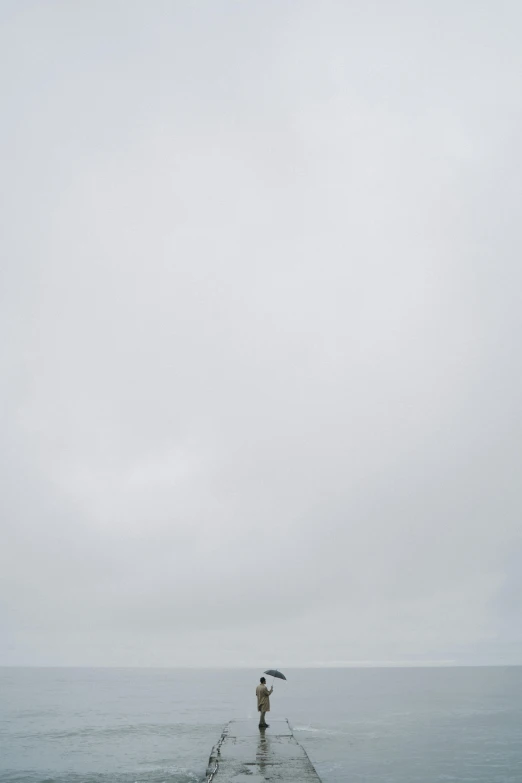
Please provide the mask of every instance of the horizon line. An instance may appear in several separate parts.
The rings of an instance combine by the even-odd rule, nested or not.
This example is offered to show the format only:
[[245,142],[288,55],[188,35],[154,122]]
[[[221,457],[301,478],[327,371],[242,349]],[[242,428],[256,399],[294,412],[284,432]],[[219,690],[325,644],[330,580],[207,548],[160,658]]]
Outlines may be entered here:
[[[322,670],[329,669],[333,670],[348,669],[393,669],[476,668],[495,668],[522,667],[522,663],[461,663],[453,662],[396,662],[369,662],[345,663],[288,665],[278,664],[287,670]],[[74,664],[0,664],[0,669],[86,669],[115,670],[119,669],[142,670],[178,670],[211,671],[258,670],[263,668],[262,666],[250,665],[200,665],[118,665],[114,664],[98,665]]]

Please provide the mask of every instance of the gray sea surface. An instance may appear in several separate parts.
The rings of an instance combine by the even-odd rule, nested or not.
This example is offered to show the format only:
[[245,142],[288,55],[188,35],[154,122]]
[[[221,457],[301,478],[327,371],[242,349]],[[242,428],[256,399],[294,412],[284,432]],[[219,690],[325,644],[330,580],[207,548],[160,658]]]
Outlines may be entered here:
[[[244,670],[118,669],[0,669],[0,783],[187,783],[204,779],[208,756],[225,723],[231,719],[257,719],[254,691],[261,672]],[[272,716],[288,717],[296,735],[308,753],[324,783],[522,783],[522,667],[469,668],[341,669],[286,670],[287,682],[276,681],[272,704]]]

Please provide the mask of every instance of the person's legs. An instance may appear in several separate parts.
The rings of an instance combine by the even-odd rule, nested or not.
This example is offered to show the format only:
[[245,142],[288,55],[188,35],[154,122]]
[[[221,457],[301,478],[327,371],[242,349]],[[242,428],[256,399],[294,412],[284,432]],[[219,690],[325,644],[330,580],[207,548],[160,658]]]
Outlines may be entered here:
[[259,726],[262,727],[266,725],[265,714],[266,716],[266,711],[260,711],[260,719]]

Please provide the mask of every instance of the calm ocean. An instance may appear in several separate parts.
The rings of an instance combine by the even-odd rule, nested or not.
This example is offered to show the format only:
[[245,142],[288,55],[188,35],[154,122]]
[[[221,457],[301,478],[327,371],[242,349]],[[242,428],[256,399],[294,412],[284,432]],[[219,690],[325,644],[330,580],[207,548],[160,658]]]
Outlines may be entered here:
[[[254,691],[260,672],[244,670],[74,669],[0,669],[0,783],[25,783],[186,783],[203,779],[208,756],[226,721],[235,718],[256,720]],[[518,783],[522,783],[522,668],[497,668],[286,670],[288,682],[276,682],[271,715],[288,717],[296,735],[306,749],[325,783]]]

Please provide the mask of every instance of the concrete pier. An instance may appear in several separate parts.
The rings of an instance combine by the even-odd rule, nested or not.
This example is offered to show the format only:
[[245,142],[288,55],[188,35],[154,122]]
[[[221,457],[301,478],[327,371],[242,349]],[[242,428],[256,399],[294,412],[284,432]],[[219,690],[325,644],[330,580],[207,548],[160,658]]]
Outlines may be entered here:
[[207,782],[212,783],[261,783],[265,781],[272,781],[282,783],[320,783],[320,779],[305,751],[295,738],[287,720],[270,720],[270,727],[265,730],[259,730],[256,719],[249,721],[233,721],[226,726],[218,743],[212,750],[207,771]]

